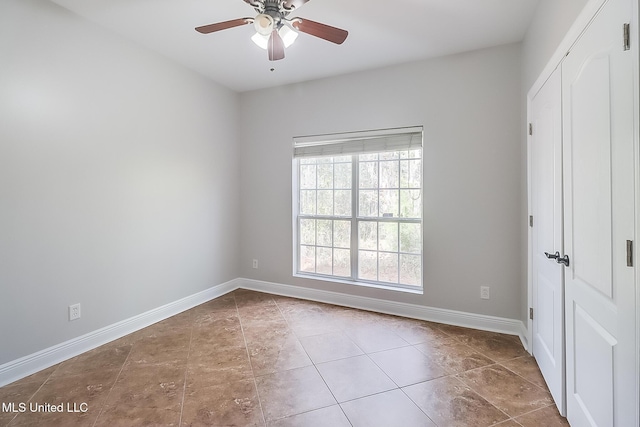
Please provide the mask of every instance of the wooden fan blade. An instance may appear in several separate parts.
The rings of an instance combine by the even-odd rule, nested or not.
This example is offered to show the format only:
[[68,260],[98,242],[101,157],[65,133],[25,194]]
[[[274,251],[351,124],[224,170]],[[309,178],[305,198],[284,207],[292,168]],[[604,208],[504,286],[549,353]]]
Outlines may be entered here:
[[285,9],[289,9],[294,8],[296,9],[308,2],[310,0],[288,0],[284,2],[284,5]]
[[274,29],[272,32],[270,37],[268,41],[268,52],[270,61],[282,60],[285,56],[284,49],[285,49],[283,41],[277,30]]
[[241,18],[202,26],[194,28],[195,30],[203,34],[207,34],[218,31],[249,24],[253,23],[254,19],[252,18]]
[[299,31],[318,37],[336,44],[342,44],[348,36],[348,31],[306,19],[298,18],[294,18],[292,21],[292,26]]

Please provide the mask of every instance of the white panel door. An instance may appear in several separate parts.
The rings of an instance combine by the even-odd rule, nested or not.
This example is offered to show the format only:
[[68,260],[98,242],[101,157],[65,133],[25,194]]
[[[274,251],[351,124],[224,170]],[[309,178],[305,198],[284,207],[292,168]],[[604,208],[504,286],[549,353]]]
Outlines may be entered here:
[[566,416],[565,403],[564,315],[564,275],[563,266],[544,254],[563,253],[562,138],[561,78],[560,69],[557,69],[531,101],[530,108],[530,118],[532,126],[532,134],[530,138],[531,173],[531,212],[533,216],[532,241],[532,305],[534,312],[532,323],[532,350],[538,364],[560,413]]
[[631,21],[634,0],[609,0],[604,6],[564,60],[562,69],[565,224],[565,251],[571,261],[565,272],[566,297],[567,369],[567,417],[573,427],[592,426],[634,426],[636,409],[635,314],[634,268],[627,266],[627,240],[634,239],[634,139],[633,55],[623,48],[623,24]]

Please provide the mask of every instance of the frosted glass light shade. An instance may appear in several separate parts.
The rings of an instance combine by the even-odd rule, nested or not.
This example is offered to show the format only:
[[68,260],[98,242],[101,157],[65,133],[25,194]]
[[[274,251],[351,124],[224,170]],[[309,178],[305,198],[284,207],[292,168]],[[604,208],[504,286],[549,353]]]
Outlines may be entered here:
[[268,42],[269,36],[265,36],[260,34],[261,33],[255,33],[251,38],[251,39],[256,45],[265,50],[268,48]]
[[296,39],[298,37],[298,33],[290,28],[286,26],[283,26],[279,31],[279,33],[282,39],[285,46],[286,47],[288,47],[293,44],[293,43]]
[[274,27],[274,21],[272,17],[268,15],[264,14],[259,14],[254,20],[254,26],[257,32],[262,35],[268,36],[272,31]]

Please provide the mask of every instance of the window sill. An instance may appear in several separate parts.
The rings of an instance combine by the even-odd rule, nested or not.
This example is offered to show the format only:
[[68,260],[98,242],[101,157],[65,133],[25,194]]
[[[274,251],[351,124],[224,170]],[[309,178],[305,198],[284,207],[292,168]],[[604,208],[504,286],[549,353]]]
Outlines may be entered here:
[[334,277],[328,276],[310,274],[300,273],[294,273],[293,276],[298,278],[309,279],[327,282],[370,288],[399,292],[421,295],[424,295],[423,287],[418,287],[412,288],[401,286],[395,286],[381,283],[360,281],[356,281],[345,279],[338,279]]

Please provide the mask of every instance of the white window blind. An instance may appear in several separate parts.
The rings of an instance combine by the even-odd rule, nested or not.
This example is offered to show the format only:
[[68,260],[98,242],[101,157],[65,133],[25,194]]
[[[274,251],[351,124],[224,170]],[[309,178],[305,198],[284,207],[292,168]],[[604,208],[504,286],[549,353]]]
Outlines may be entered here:
[[340,134],[299,137],[294,137],[294,158],[330,156],[337,156],[351,154],[380,152],[419,149],[422,148],[423,132],[422,127],[412,127],[410,128],[401,128]]

